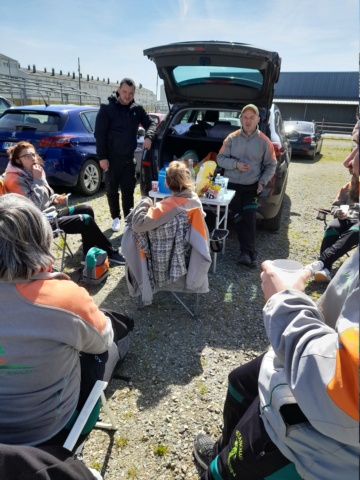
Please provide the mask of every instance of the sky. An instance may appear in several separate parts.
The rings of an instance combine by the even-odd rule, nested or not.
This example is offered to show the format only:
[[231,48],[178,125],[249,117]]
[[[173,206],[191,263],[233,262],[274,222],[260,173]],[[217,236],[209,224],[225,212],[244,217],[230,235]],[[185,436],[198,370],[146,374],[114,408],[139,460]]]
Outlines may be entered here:
[[78,72],[78,58],[83,78],[88,75],[115,82],[129,76],[155,93],[158,85],[155,64],[142,54],[144,49],[181,41],[218,40],[239,42],[278,52],[282,60],[281,72],[340,71],[359,71],[359,6],[357,0],[62,0],[2,0],[0,10],[0,53],[17,60],[23,68],[35,65],[39,71],[55,69],[57,73],[62,70],[63,74]]

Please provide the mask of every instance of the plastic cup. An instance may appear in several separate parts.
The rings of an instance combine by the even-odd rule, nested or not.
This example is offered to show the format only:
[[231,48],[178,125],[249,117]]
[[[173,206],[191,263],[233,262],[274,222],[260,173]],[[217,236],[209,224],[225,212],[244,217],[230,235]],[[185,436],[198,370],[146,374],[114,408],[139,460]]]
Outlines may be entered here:
[[154,192],[158,192],[159,182],[157,181],[152,181],[152,191]]
[[340,205],[340,208],[344,214],[347,214],[349,210],[349,205]]
[[229,178],[225,177],[223,177],[224,191],[226,194],[227,192],[228,184],[229,182]]
[[288,274],[295,274],[302,270],[303,266],[301,262],[296,261],[288,259],[275,259],[277,260],[273,260],[273,263],[274,267]]

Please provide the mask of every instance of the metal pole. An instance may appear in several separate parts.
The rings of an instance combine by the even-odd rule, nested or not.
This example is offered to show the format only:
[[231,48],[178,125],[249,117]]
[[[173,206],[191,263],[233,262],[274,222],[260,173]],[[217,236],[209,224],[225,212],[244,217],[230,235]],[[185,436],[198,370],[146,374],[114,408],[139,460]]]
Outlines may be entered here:
[[79,89],[80,93],[79,98],[79,102],[80,106],[82,104],[81,101],[81,80],[80,75],[81,77],[80,68],[80,59],[78,56],[78,67],[79,83]]

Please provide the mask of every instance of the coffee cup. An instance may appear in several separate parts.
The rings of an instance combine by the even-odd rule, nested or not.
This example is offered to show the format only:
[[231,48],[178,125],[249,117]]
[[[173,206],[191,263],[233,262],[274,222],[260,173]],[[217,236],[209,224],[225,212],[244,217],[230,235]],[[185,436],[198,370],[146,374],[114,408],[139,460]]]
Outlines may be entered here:
[[158,190],[159,182],[157,181],[152,181],[152,191],[154,192],[158,192]]
[[349,205],[340,205],[340,207],[341,211],[345,214],[347,214],[349,210]]
[[302,263],[294,260],[288,259],[275,259],[277,260],[273,260],[273,263],[274,267],[289,275],[297,274],[303,267]]

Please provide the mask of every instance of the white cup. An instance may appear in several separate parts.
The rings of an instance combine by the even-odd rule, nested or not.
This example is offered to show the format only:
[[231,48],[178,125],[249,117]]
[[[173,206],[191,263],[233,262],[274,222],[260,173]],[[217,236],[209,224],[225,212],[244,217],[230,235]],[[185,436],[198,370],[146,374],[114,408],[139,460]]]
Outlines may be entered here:
[[303,267],[302,263],[300,262],[288,259],[275,259],[277,260],[273,260],[273,263],[274,267],[288,274],[294,274],[299,272]]
[[344,214],[347,214],[349,210],[349,205],[340,205],[340,208]]

